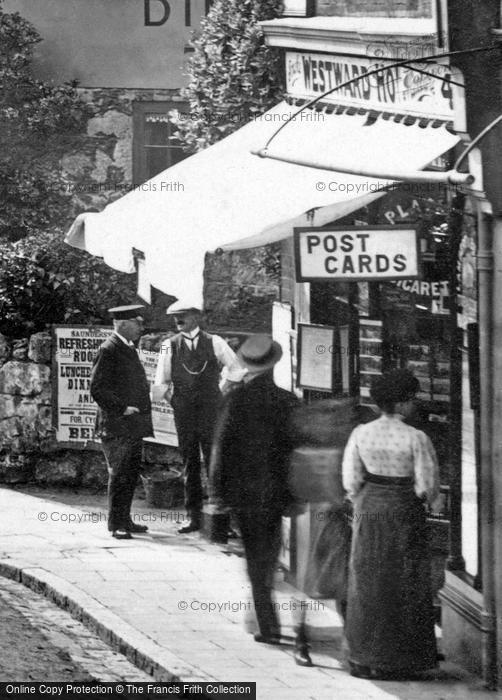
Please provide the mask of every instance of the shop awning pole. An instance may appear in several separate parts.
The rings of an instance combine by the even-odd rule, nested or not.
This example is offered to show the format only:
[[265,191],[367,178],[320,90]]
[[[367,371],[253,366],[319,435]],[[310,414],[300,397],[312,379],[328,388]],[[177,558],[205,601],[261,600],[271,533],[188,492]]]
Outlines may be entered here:
[[443,171],[407,171],[378,172],[355,168],[342,164],[291,156],[266,148],[250,150],[252,154],[263,158],[268,158],[286,163],[328,171],[341,172],[352,175],[390,180],[399,180],[407,182],[419,182],[440,183],[460,185],[469,185],[473,183],[475,178],[472,174],[459,172],[455,170]]
[[480,515],[481,527],[481,550],[483,609],[481,614],[482,632],[482,658],[484,679],[488,688],[495,689],[497,685],[496,607],[495,598],[495,540],[497,523],[494,497],[495,493],[493,471],[499,465],[494,461],[493,408],[496,398],[494,394],[493,332],[494,298],[493,292],[494,278],[493,218],[478,207],[478,250],[477,254],[479,322],[479,351],[480,363],[479,372],[481,409],[480,414],[480,484],[481,496],[480,500],[483,505]]

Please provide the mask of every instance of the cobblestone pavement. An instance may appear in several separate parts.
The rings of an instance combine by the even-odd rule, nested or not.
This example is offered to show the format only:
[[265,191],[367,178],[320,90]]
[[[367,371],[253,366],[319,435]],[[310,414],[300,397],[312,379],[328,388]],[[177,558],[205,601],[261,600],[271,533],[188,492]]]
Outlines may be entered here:
[[73,682],[151,682],[153,678],[138,669],[120,654],[113,651],[82,624],[71,617],[69,613],[60,609],[48,600],[19,583],[0,577],[0,650],[0,682],[30,681],[39,682],[50,681]]
[[[0,574],[22,581],[27,586],[44,594],[68,610],[112,646],[157,680],[257,682],[257,700],[326,700],[333,697],[342,700],[451,700],[500,697],[483,689],[481,683],[446,662],[420,682],[376,682],[350,677],[344,661],[342,624],[335,613],[321,601],[309,601],[308,620],[312,637],[314,668],[301,668],[294,665],[291,644],[274,647],[256,643],[243,627],[243,616],[249,612],[249,587],[242,558],[234,555],[229,547],[209,544],[199,533],[181,536],[177,534],[176,518],[169,513],[145,507],[145,501],[134,501],[133,512],[150,528],[148,533],[125,541],[113,540],[107,532],[102,500],[80,495],[71,505],[61,496],[50,494],[25,495],[18,490],[0,488]],[[278,581],[276,598],[284,632],[291,635],[291,612],[299,592]]]

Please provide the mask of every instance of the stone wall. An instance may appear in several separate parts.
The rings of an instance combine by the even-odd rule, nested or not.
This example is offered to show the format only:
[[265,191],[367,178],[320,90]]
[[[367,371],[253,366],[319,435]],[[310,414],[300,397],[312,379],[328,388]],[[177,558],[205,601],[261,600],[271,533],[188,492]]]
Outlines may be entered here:
[[93,209],[99,212],[109,203],[122,196],[131,189],[133,181],[133,155],[132,151],[133,131],[133,103],[140,101],[181,101],[176,90],[158,90],[103,88],[86,89],[82,88],[78,90],[81,99],[89,105],[93,115],[88,121],[86,134],[75,140],[71,148],[67,149],[61,159],[61,163],[68,182],[69,191],[73,194],[74,214]]
[[[35,483],[51,487],[67,486],[97,489],[104,488],[107,482],[107,472],[105,462],[98,444],[94,449],[62,449],[56,441],[52,421],[53,417],[51,363],[52,346],[50,332],[35,333],[29,339],[9,339],[0,334],[0,483]],[[145,444],[144,455],[144,466],[148,470],[180,465],[180,458],[177,449],[153,444]]]
[[[279,260],[280,246],[272,246],[267,249],[261,248],[235,251],[230,253],[206,255],[204,277],[204,300],[208,329],[214,328],[256,332],[271,332],[272,302],[279,298],[280,287]],[[275,261],[277,269],[273,269]]]

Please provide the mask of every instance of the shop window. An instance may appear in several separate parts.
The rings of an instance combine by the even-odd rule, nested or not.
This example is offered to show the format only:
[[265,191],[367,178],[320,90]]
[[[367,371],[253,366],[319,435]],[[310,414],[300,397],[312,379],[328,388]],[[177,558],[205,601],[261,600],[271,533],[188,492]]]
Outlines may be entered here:
[[188,155],[181,147],[180,142],[173,138],[176,128],[168,114],[173,110],[185,111],[180,103],[162,102],[140,102],[133,105],[133,179],[135,185],[139,185],[182,160]]

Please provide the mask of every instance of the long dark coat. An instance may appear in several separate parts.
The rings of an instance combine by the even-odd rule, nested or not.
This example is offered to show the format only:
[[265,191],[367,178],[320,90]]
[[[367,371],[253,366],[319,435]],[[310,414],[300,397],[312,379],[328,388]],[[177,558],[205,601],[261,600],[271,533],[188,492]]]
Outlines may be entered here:
[[[117,437],[140,438],[153,435],[151,415],[150,389],[143,366],[135,349],[128,347],[117,335],[112,335],[99,348],[91,374],[90,390],[93,398],[99,406],[96,421],[96,434],[100,437]],[[126,406],[136,406],[140,412],[129,416],[123,416]]]
[[217,425],[211,463],[211,495],[235,510],[282,512],[291,505],[292,499],[288,486],[288,471],[290,455],[295,445],[291,421],[291,414],[298,401],[295,396],[274,384],[272,373],[268,372],[239,387],[224,398],[223,405]]

